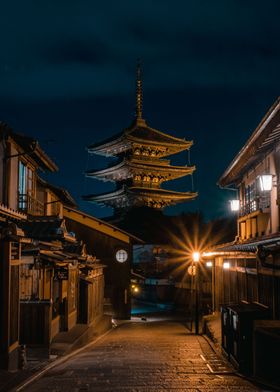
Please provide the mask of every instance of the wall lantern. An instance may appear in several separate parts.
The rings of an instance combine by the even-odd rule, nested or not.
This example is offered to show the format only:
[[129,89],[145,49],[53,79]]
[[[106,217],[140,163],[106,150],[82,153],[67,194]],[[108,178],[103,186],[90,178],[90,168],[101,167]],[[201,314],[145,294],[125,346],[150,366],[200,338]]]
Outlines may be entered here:
[[240,205],[240,201],[237,199],[233,199],[235,200],[230,200],[230,205],[231,211],[239,211]]
[[272,189],[272,175],[270,174],[265,174],[267,175],[263,175],[259,176],[259,180],[260,188],[261,191],[271,191]]
[[223,269],[229,269],[230,267],[230,263],[228,262],[224,262],[223,265]]
[[212,261],[207,261],[206,264],[207,267],[210,268],[211,268],[213,264]]
[[127,261],[128,257],[128,252],[126,250],[122,249],[121,249],[117,251],[115,256],[117,261],[121,263],[125,263],[123,262]]

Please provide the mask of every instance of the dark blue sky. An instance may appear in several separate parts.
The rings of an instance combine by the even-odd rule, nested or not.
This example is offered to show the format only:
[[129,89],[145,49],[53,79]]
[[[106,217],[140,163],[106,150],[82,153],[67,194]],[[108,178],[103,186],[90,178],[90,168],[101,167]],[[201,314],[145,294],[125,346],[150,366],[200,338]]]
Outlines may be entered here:
[[[0,120],[8,122],[14,129],[38,138],[42,146],[60,167],[59,173],[47,176],[49,181],[67,188],[85,210],[100,217],[110,214],[110,210],[93,206],[80,200],[81,194],[98,193],[108,189],[108,184],[83,179],[83,170],[102,166],[101,160],[87,159],[86,146],[118,132],[130,125],[134,115],[135,66],[137,57],[141,57],[144,65],[144,117],[151,126],[179,137],[195,140],[191,152],[191,160],[197,167],[194,179],[195,189],[200,193],[197,201],[180,205],[165,212],[172,213],[200,209],[208,218],[227,214],[230,192],[217,187],[216,182],[234,156],[242,146],[279,94],[280,44],[280,1],[212,0],[172,1],[156,0],[132,1],[55,0],[11,1],[1,4],[0,43]],[[190,191],[190,180],[186,179],[170,185],[174,190]],[[173,163],[186,164],[186,154],[181,154]]]

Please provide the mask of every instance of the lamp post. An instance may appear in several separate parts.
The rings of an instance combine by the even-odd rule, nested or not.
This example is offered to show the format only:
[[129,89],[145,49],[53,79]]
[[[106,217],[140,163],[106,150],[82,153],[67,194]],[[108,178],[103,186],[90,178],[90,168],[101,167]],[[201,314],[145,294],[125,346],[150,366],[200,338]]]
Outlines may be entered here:
[[199,333],[199,302],[198,283],[199,265],[200,257],[200,253],[196,251],[197,252],[193,252],[192,257],[193,262],[196,263],[195,274],[195,334],[198,335]]
[[206,265],[206,268],[210,269],[211,277],[211,310],[213,314],[215,311],[215,261],[208,260],[205,265]]

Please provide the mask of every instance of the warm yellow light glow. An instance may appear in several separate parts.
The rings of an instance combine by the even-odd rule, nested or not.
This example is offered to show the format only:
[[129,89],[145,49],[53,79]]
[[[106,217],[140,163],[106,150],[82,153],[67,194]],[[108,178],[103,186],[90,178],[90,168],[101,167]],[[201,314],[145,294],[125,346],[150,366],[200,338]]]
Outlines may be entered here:
[[[180,276],[181,281],[184,282],[189,278],[188,267],[192,264],[198,264],[193,259],[193,252],[199,252],[200,254],[199,261],[204,259],[204,257],[211,257],[212,262],[215,255],[221,253],[213,252],[209,252],[209,250],[214,248],[222,239],[222,235],[221,231],[217,231],[212,224],[207,225],[206,229],[202,229],[200,222],[198,218],[193,220],[187,228],[183,222],[177,224],[180,232],[180,236],[173,230],[167,230],[170,237],[171,243],[169,250],[170,260],[174,265],[172,273],[175,277]],[[206,267],[205,263],[201,263],[200,268],[202,275],[207,267]]]
[[206,264],[206,266],[210,268],[210,266],[211,268],[213,264],[212,261],[207,261]]
[[205,257],[209,257],[214,256],[218,253],[216,252],[203,252],[202,256]]
[[224,270],[225,269],[229,269],[230,267],[230,263],[228,262],[224,262],[223,265]]
[[199,262],[200,258],[200,252],[195,251],[194,253],[193,251],[192,257],[194,262]]
[[139,292],[139,288],[138,287],[134,287],[133,289],[134,293],[138,293]]

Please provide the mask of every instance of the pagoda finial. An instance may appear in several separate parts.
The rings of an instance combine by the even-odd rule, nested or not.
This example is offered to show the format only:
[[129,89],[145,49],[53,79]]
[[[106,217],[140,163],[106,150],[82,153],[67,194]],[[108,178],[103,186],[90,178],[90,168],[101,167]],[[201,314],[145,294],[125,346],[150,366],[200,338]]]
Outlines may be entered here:
[[140,120],[142,119],[143,101],[142,80],[142,73],[141,62],[139,58],[137,61],[136,81],[136,120]]

